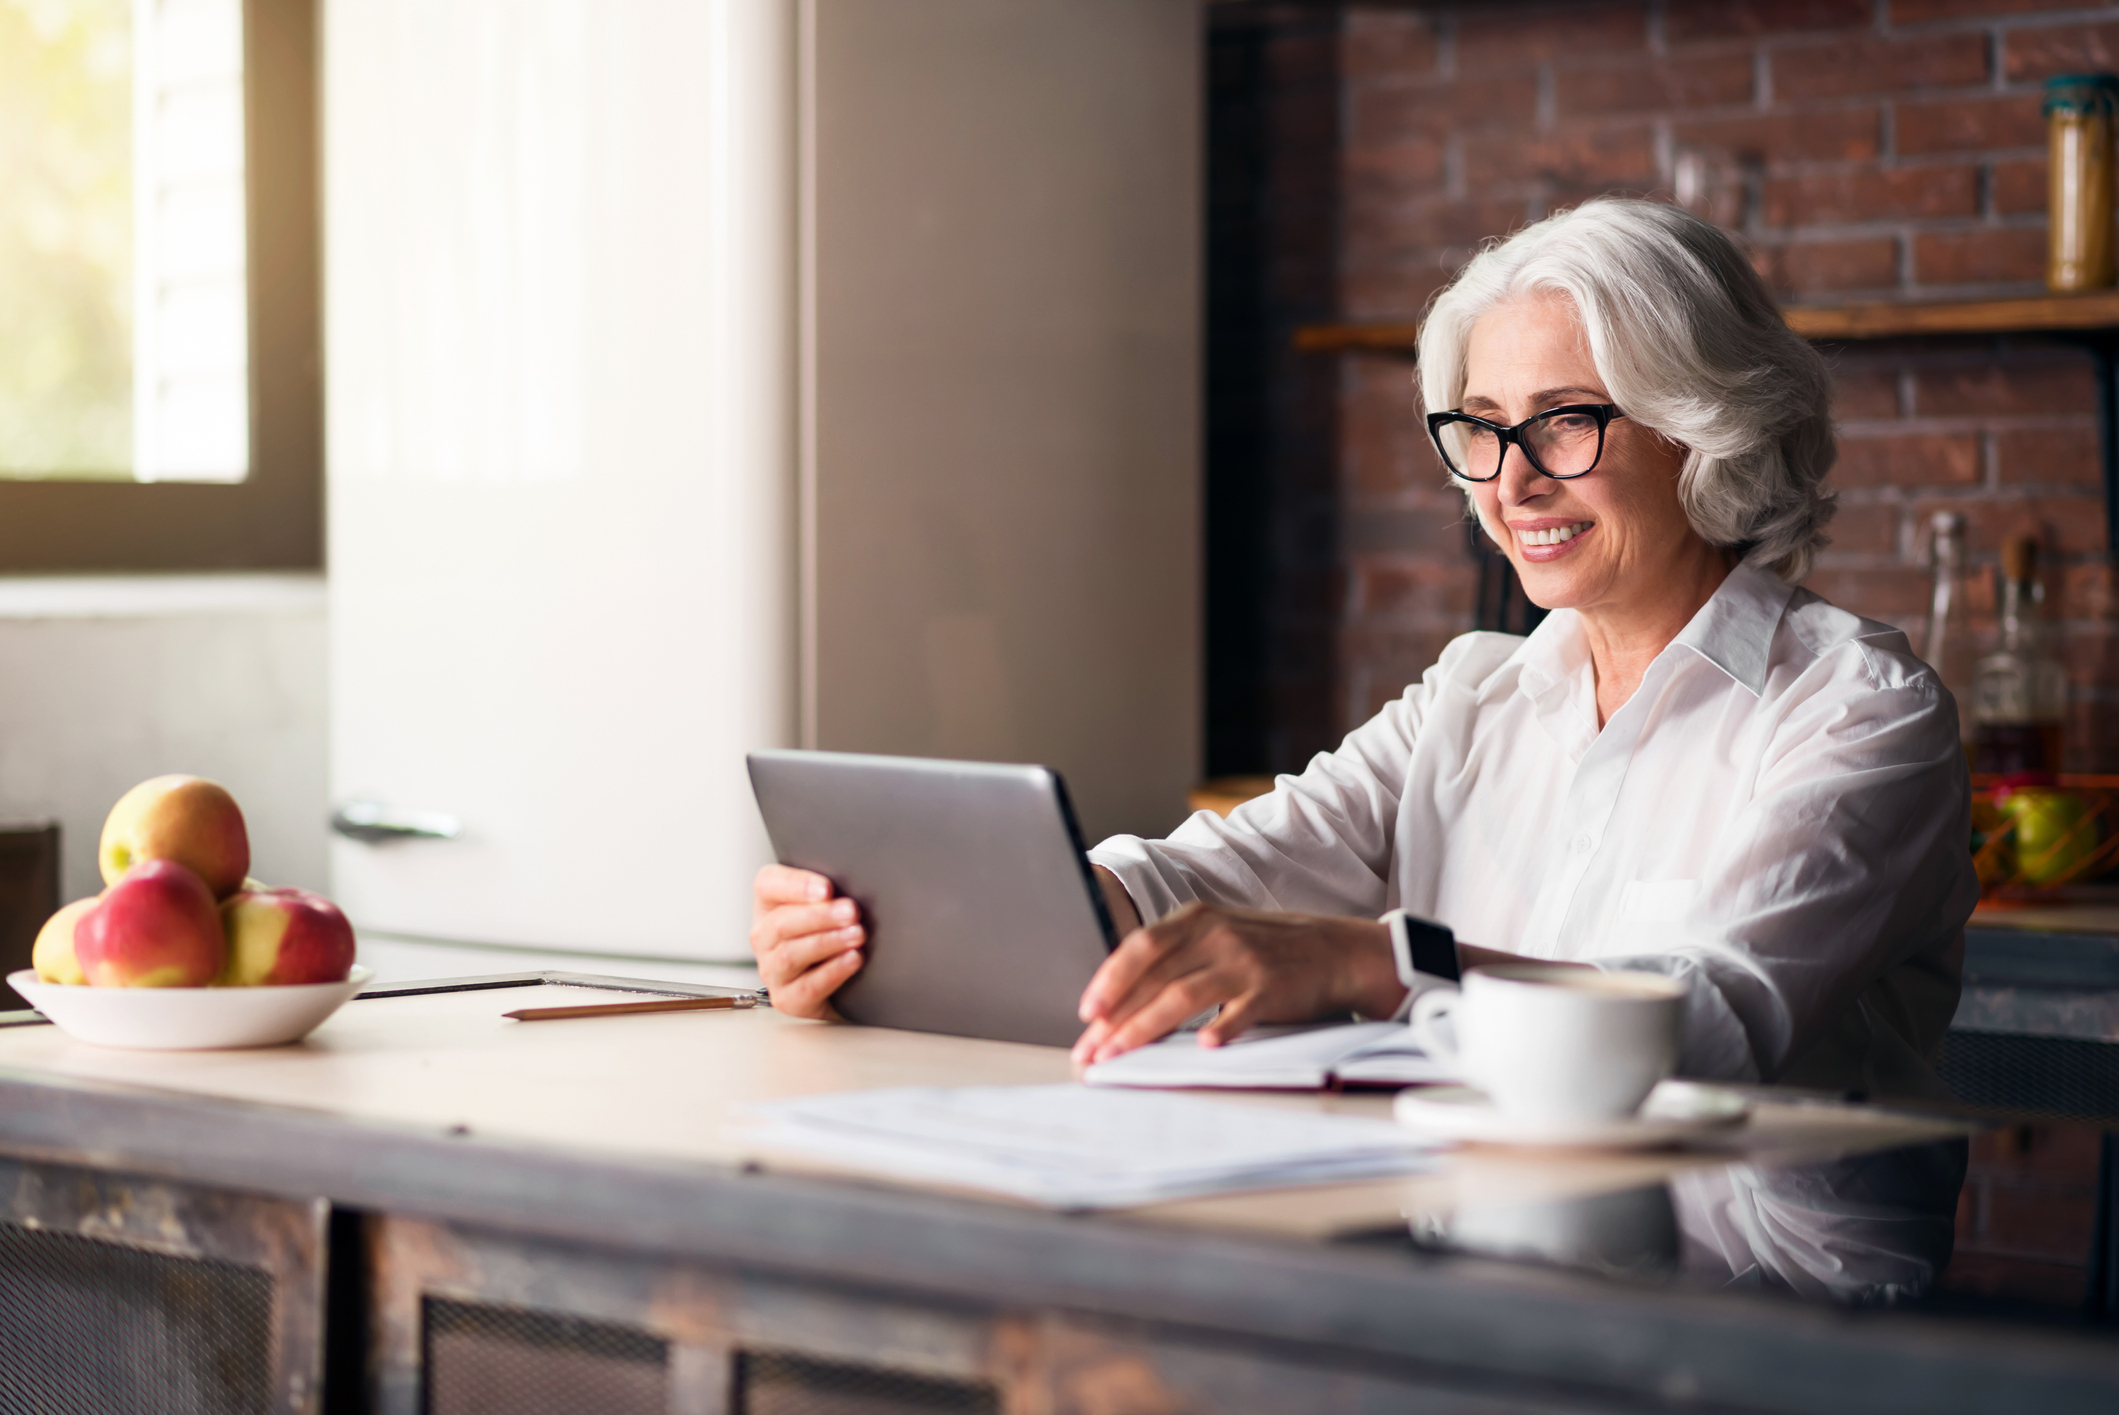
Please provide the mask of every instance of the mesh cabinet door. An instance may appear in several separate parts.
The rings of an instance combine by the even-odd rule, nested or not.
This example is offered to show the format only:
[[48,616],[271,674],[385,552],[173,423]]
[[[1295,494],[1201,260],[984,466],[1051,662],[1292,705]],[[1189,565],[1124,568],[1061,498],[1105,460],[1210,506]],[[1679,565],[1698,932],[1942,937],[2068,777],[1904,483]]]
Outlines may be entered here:
[[247,1415],[271,1409],[273,1278],[264,1270],[211,1259],[171,1256],[87,1238],[0,1222],[0,1411],[27,1415],[66,1411],[155,1411],[165,1415]]
[[1969,1106],[2009,1114],[2085,1121],[2111,1126],[2119,1123],[2119,1044],[2070,1038],[2026,1036],[1952,1029],[1943,1038],[1939,1068],[1942,1079],[1955,1098]]
[[[637,1327],[557,1313],[429,1297],[421,1303],[425,1415],[661,1415],[674,1408],[668,1342]],[[1000,1415],[999,1393],[993,1385],[773,1349],[738,1353],[728,1388],[717,1394],[734,1415]]]
[[669,1408],[667,1343],[638,1329],[560,1314],[428,1298],[422,1309],[426,1415],[665,1415]]
[[323,1206],[194,1188],[172,1182],[0,1158],[0,1415],[99,1415],[103,1412],[153,1412],[162,1415],[312,1415],[321,1400]]
[[736,1362],[739,1415],[1000,1415],[999,1393],[994,1386],[981,1382],[953,1380],[785,1352],[745,1351]]

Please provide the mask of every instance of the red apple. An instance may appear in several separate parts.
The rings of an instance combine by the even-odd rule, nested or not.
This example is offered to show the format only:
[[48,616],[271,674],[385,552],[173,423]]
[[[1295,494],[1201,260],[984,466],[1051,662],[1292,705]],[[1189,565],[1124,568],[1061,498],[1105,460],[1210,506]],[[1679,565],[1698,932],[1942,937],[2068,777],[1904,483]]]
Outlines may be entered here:
[[73,985],[83,985],[88,981],[78,961],[75,946],[75,931],[82,917],[100,902],[100,895],[76,901],[61,908],[45,922],[35,940],[32,961],[39,979],[46,982]]
[[197,987],[209,985],[221,970],[227,950],[213,896],[199,876],[174,861],[155,859],[133,865],[82,915],[74,929],[75,954],[88,982],[96,986]]
[[243,815],[231,794],[217,783],[193,776],[171,775],[151,779],[132,788],[115,804],[105,822],[99,845],[99,865],[106,885],[112,884],[141,860],[170,860],[186,867],[203,880],[216,899],[225,898],[242,887],[249,867],[250,851]]
[[355,958],[355,933],[343,913],[327,898],[296,888],[261,888],[239,892],[219,906],[227,943],[227,962],[217,982],[229,986],[293,985],[343,981],[349,974]]

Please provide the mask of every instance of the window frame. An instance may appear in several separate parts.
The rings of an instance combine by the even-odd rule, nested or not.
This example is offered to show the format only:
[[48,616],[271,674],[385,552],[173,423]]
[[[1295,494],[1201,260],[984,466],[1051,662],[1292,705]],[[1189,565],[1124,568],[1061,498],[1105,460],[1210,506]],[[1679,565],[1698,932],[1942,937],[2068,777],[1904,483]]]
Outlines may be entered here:
[[240,483],[0,480],[0,574],[321,569],[324,557],[324,516],[317,79],[315,0],[243,0],[248,323],[251,439],[249,475]]

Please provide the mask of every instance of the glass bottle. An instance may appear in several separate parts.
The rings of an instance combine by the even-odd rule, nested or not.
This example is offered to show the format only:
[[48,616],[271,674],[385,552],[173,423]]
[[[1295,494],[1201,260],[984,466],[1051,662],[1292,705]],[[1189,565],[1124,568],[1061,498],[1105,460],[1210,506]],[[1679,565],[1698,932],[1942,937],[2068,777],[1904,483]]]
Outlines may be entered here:
[[1933,590],[1922,655],[1956,703],[1960,736],[1969,762],[1973,729],[1973,674],[1978,657],[1971,632],[1966,563],[1966,524],[1964,516],[1954,511],[1936,511],[1931,518],[1929,560],[1933,573]]
[[2029,771],[2055,773],[2061,770],[2067,687],[2064,667],[2051,652],[2038,607],[2042,598],[2035,581],[2037,542],[2029,536],[2015,536],[2004,542],[2001,589],[2001,647],[1978,662],[1974,676],[1973,770],[2004,774]]
[[2109,74],[2058,75],[2046,81],[2044,111],[2049,128],[2049,252],[2046,283],[2055,293],[2107,288],[2115,283],[2113,114],[2119,103],[2119,77]]

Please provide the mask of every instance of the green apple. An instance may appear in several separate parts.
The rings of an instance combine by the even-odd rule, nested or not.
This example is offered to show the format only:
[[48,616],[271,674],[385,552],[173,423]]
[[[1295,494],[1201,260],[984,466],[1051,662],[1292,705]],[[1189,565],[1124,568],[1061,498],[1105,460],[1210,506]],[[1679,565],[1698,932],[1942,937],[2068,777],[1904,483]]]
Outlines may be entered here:
[[2011,791],[1997,802],[2000,812],[2012,821],[2018,874],[2023,882],[2038,885],[2064,881],[2090,859],[2097,845],[2095,825],[2081,797],[2070,792],[2042,787],[2024,787]]

